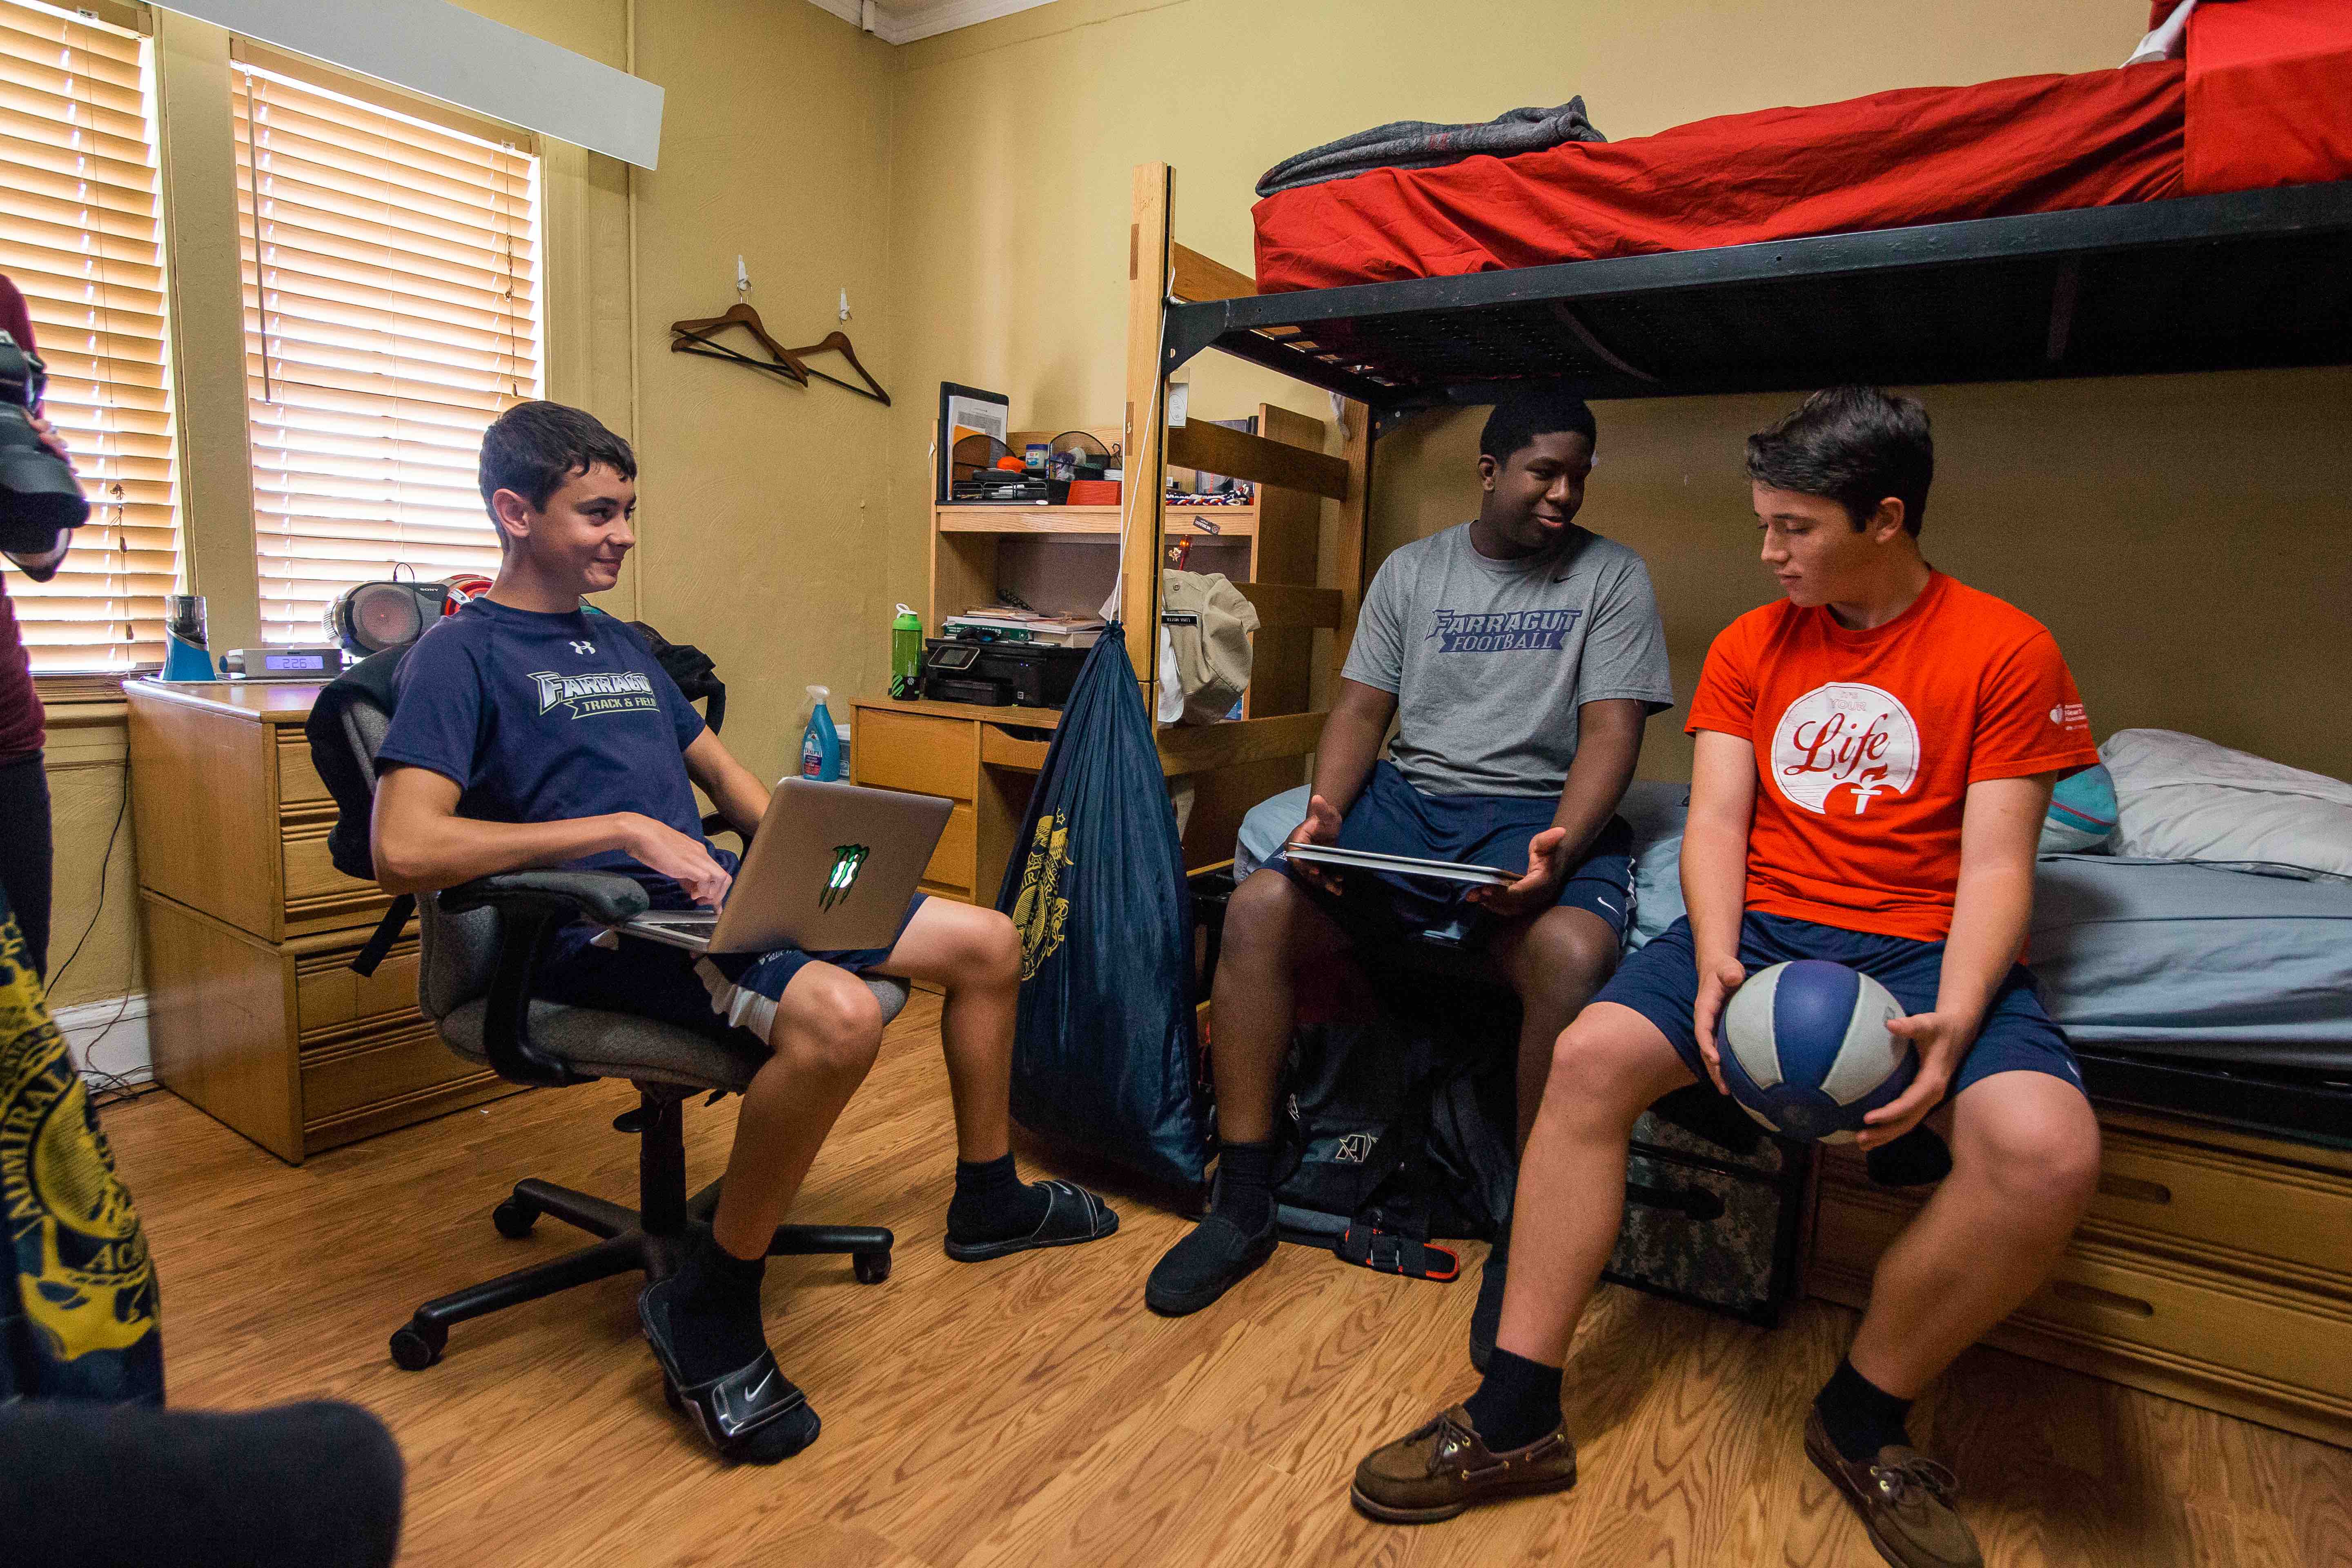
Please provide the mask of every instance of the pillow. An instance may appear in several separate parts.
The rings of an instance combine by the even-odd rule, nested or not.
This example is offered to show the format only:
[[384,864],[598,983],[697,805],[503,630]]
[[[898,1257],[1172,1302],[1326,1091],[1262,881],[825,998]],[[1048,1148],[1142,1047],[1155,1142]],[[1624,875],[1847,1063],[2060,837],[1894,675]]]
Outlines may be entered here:
[[2099,749],[2116,788],[2118,828],[2110,848],[2118,856],[2206,863],[2303,879],[2352,880],[2352,784],[2233,750],[2197,737],[2169,731],[2141,729],[2118,731]]
[[2078,771],[2057,783],[2041,832],[2038,852],[2042,855],[2096,852],[2104,848],[2116,832],[2117,822],[2116,792],[2111,774],[2103,764]]
[[1633,951],[1654,939],[1685,911],[1679,879],[1679,852],[1688,808],[1689,785],[1680,782],[1637,781],[1630,784],[1618,810],[1633,828],[1633,917],[1625,937],[1626,950]]

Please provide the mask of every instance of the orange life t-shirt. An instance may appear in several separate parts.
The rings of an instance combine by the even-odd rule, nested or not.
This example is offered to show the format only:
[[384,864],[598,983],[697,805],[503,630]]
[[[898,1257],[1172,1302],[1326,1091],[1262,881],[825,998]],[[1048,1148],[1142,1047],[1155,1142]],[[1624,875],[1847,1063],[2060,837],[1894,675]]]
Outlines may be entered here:
[[1746,908],[1848,930],[1931,942],[1948,935],[1958,876],[1966,789],[1977,782],[2086,766],[2099,761],[2077,689],[2050,632],[2024,612],[1936,571],[1917,599],[1888,624],[1864,631],[1842,626],[1827,609],[1782,601],[1743,615],[1714,640],[1699,679],[1686,730],[1727,732],[1753,742],[1759,782],[1748,859]]

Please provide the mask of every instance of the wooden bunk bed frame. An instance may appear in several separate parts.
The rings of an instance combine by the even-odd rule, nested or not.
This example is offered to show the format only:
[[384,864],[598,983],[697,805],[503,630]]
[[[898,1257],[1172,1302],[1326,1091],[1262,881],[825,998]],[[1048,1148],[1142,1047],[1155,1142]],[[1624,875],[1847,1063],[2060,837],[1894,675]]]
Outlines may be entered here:
[[[1844,382],[1919,384],[2352,364],[2352,182],[1263,296],[1250,277],[1173,243],[1171,171],[1156,163],[1137,169],[1130,238],[1127,476],[1136,504],[1123,563],[1128,625],[1156,623],[1163,468],[1171,459],[1274,484],[1299,478],[1304,454],[1162,424],[1168,375],[1213,347],[1342,396],[1348,441],[1343,508],[1338,579],[1311,593],[1249,591],[1270,625],[1331,626],[1335,682],[1360,603],[1374,437],[1417,411],[1484,402],[1524,376],[1564,376],[1592,398],[1799,390]],[[2057,1277],[1988,1342],[2040,1359],[2349,1447],[2352,1440],[2352,1069],[2341,1075],[2236,1069],[2106,1047],[2077,1052],[2107,1136],[2101,1190]],[[1870,1186],[1854,1160],[1818,1162],[1806,1274],[1811,1294],[1861,1305],[1877,1257],[1917,1200]],[[1160,736],[1162,748],[1296,764],[1315,744],[1324,713],[1263,718]]]

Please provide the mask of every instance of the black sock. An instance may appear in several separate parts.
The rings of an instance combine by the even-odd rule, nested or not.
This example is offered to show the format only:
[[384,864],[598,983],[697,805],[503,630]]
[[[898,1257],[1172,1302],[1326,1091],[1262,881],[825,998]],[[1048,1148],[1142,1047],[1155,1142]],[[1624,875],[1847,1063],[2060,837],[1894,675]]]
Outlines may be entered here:
[[1246,1234],[1254,1236],[1265,1229],[1274,1219],[1273,1175],[1280,1143],[1276,1140],[1252,1142],[1221,1142],[1216,1189],[1212,1212],[1221,1215]]
[[947,1214],[949,1234],[961,1243],[981,1243],[1010,1239],[1033,1233],[1045,1217],[1051,1199],[1045,1191],[1020,1181],[1011,1152],[994,1160],[977,1163],[957,1162],[954,1195]]
[[728,1253],[706,1233],[699,1233],[674,1280],[667,1324],[679,1372],[688,1384],[700,1383],[735,1370],[756,1360],[765,1349],[760,1299],[766,1258],[745,1260]]
[[1845,1459],[1853,1463],[1873,1463],[1882,1448],[1891,1446],[1911,1446],[1905,1422],[1913,1401],[1897,1397],[1877,1387],[1855,1370],[1849,1360],[1843,1360],[1813,1402],[1832,1444]]
[[1489,1360],[1479,1389],[1465,1402],[1466,1409],[1489,1451],[1520,1448],[1546,1436],[1561,1423],[1559,1400],[1562,1369],[1536,1363],[1497,1347]]

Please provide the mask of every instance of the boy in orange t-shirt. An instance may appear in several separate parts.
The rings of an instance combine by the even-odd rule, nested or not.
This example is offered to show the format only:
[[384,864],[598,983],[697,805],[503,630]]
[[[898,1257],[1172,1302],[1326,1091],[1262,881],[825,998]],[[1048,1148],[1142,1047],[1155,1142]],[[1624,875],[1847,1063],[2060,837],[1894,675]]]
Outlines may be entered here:
[[1513,1258],[1496,1354],[1475,1395],[1362,1461],[1354,1500],[1371,1517],[1402,1522],[1446,1517],[1479,1501],[1572,1485],[1575,1459],[1559,1410],[1559,1370],[1577,1321],[1617,1238],[1632,1123],[1658,1097],[1703,1077],[1724,1088],[1714,1029],[1744,977],[1783,960],[1832,959],[1876,977],[1910,1013],[1889,1026],[1918,1052],[1911,1087],[1865,1117],[1862,1147],[1879,1150],[1934,1115],[1950,1141],[1950,1173],[1883,1261],[1853,1346],[1809,1413],[1805,1450],[1860,1516],[1887,1562],[1921,1568],[1969,1568],[1982,1561],[1957,1511],[1951,1473],[1912,1450],[1903,1424],[1911,1401],[1963,1350],[2024,1301],[2053,1268],[2098,1178],[2099,1135],[2071,1052],[2021,965],[2040,826],[2056,779],[2097,761],[2082,701],[2050,633],[2024,613],[1933,570],[1916,542],[1934,463],[1926,412],[1913,400],[1852,386],[1822,392],[1748,445],[1763,557],[1787,597],[1735,621],[1711,647],[1687,722],[1697,742],[1681,872],[1688,915],[1632,956],[1561,1037],[1517,1188]]

